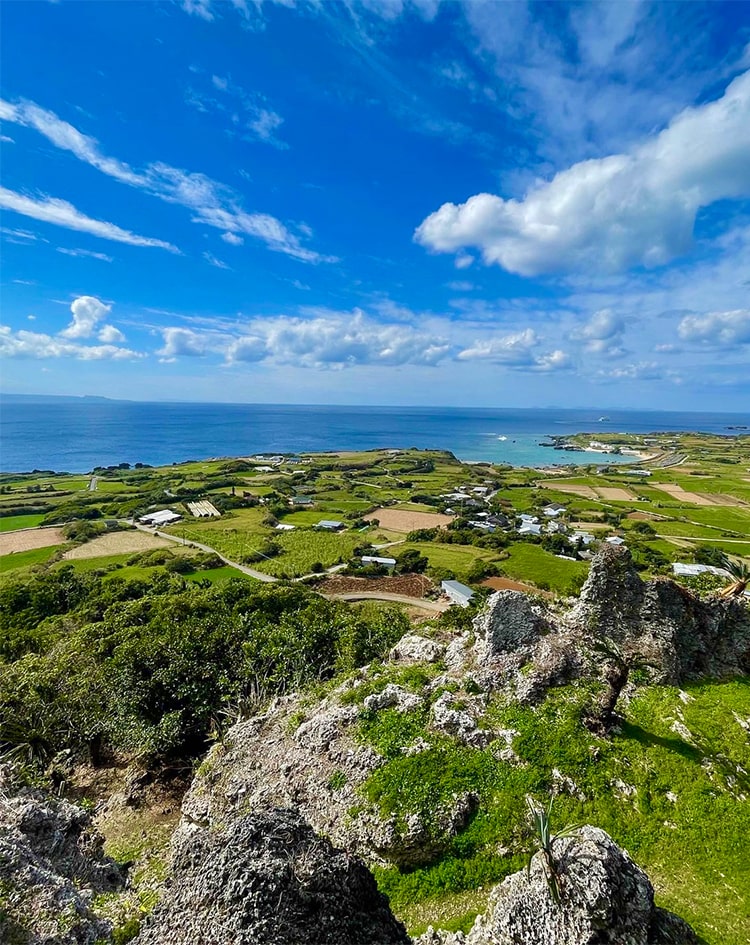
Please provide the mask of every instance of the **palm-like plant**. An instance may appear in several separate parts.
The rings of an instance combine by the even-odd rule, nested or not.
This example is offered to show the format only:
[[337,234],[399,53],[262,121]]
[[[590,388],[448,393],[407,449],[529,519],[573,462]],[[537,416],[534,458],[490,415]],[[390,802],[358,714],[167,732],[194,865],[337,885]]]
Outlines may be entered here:
[[743,595],[750,584],[750,568],[743,562],[738,562],[724,556],[722,565],[725,570],[728,571],[732,579],[730,583],[719,592],[719,597],[725,599],[739,598]]
[[561,905],[561,888],[560,879],[554,857],[554,844],[575,832],[578,828],[574,825],[565,828],[553,834],[551,827],[552,799],[546,809],[540,805],[531,797],[527,795],[526,800],[529,820],[534,836],[534,848],[530,853],[527,865],[527,876],[530,872],[533,857],[537,853],[541,854],[546,881],[552,898],[556,905]]

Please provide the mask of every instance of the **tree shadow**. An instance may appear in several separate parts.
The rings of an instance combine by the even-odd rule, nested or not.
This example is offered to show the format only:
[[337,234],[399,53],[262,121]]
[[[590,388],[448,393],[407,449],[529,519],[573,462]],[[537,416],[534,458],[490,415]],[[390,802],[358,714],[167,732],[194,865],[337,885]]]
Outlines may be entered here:
[[620,723],[622,737],[632,739],[642,744],[662,747],[674,752],[691,761],[700,764],[704,757],[704,753],[695,746],[678,737],[661,736],[647,730],[633,722],[625,720]]

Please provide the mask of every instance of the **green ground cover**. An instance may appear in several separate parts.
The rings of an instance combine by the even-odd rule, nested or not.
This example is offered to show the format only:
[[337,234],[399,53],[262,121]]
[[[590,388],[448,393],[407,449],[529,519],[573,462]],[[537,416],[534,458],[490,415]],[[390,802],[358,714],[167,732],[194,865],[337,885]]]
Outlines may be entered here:
[[[746,945],[750,921],[750,865],[743,840],[750,830],[750,807],[743,798],[750,786],[745,784],[748,759],[747,734],[738,721],[750,717],[750,686],[747,679],[721,683],[706,682],[685,687],[691,702],[683,703],[677,688],[644,688],[627,708],[622,732],[609,740],[595,738],[580,724],[579,713],[589,697],[585,688],[554,690],[539,708],[491,704],[485,724],[516,730],[512,746],[525,764],[511,765],[498,761],[491,747],[478,752],[427,729],[428,712],[402,715],[391,709],[362,717],[360,735],[389,759],[364,784],[363,795],[405,827],[407,815],[419,810],[427,818],[459,793],[471,790],[480,797],[480,812],[434,864],[408,871],[392,868],[376,870],[377,879],[398,913],[417,918],[410,932],[420,932],[428,922],[443,926],[447,919],[466,929],[483,898],[468,896],[466,916],[456,916],[456,904],[464,893],[488,891],[491,885],[524,865],[529,842],[524,807],[527,793],[544,804],[554,785],[553,769],[573,780],[584,799],[561,793],[553,804],[554,827],[586,822],[605,829],[645,869],[655,886],[657,903],[687,918],[708,945]],[[429,738],[431,748],[406,756],[399,747],[421,737]],[[681,718],[691,734],[689,741],[671,729],[675,718]]]
[[293,577],[309,573],[315,564],[320,564],[325,568],[350,558],[354,548],[361,543],[361,536],[356,533],[299,530],[294,532],[280,533],[274,540],[284,548],[282,555],[253,564],[254,568],[270,575],[279,576],[287,575]]
[[40,564],[49,560],[57,551],[62,545],[57,545],[9,554],[0,556],[0,574],[16,571]]
[[500,564],[503,572],[513,579],[533,583],[542,588],[549,589],[564,594],[577,587],[579,582],[588,574],[588,562],[569,561],[558,558],[538,545],[518,542],[508,549],[509,557]]
[[230,579],[239,578],[249,581],[254,580],[251,577],[236,569],[229,566],[219,568],[192,572],[182,576],[189,581],[197,581],[206,580],[213,584],[220,584]]
[[499,567],[504,568],[506,561],[500,561],[497,552],[490,549],[479,548],[471,545],[454,545],[419,542],[408,542],[393,548],[393,554],[397,556],[408,550],[415,550],[428,559],[431,568],[452,571],[458,580],[465,580],[468,572],[476,561],[497,562]]
[[20,515],[0,517],[0,532],[6,532],[25,528],[36,527],[41,523],[45,516],[37,514],[31,514],[27,515]]

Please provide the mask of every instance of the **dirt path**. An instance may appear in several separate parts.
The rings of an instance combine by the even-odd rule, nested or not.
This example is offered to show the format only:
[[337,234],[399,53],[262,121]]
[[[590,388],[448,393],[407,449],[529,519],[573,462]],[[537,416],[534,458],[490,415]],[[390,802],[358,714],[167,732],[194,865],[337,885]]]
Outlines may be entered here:
[[148,527],[136,524],[135,527],[148,534],[154,534],[159,537],[180,545],[193,547],[205,552],[217,555],[225,564],[257,580],[267,583],[272,583],[277,582],[277,578],[273,576],[260,572],[227,558],[215,549],[207,545],[175,536],[168,533],[157,531],[153,531]]
[[361,592],[324,594],[322,595],[330,599],[336,599],[346,601],[369,600],[377,600],[389,602],[400,603],[434,613],[442,613],[452,605],[448,602],[438,601],[430,601],[393,593],[360,591]]

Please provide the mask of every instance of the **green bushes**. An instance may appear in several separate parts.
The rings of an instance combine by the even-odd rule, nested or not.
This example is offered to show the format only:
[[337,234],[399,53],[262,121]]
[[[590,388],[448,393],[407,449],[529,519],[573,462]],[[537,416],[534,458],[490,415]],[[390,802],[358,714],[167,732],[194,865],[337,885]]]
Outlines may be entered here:
[[401,612],[372,607],[353,608],[321,598],[300,586],[258,586],[238,579],[216,587],[198,587],[161,570],[145,581],[106,580],[65,567],[34,578],[26,584],[6,584],[0,590],[0,618],[5,629],[0,648],[0,749],[19,749],[42,761],[66,747],[96,755],[104,748],[152,759],[189,759],[203,752],[222,709],[289,691],[383,656],[409,626]]

